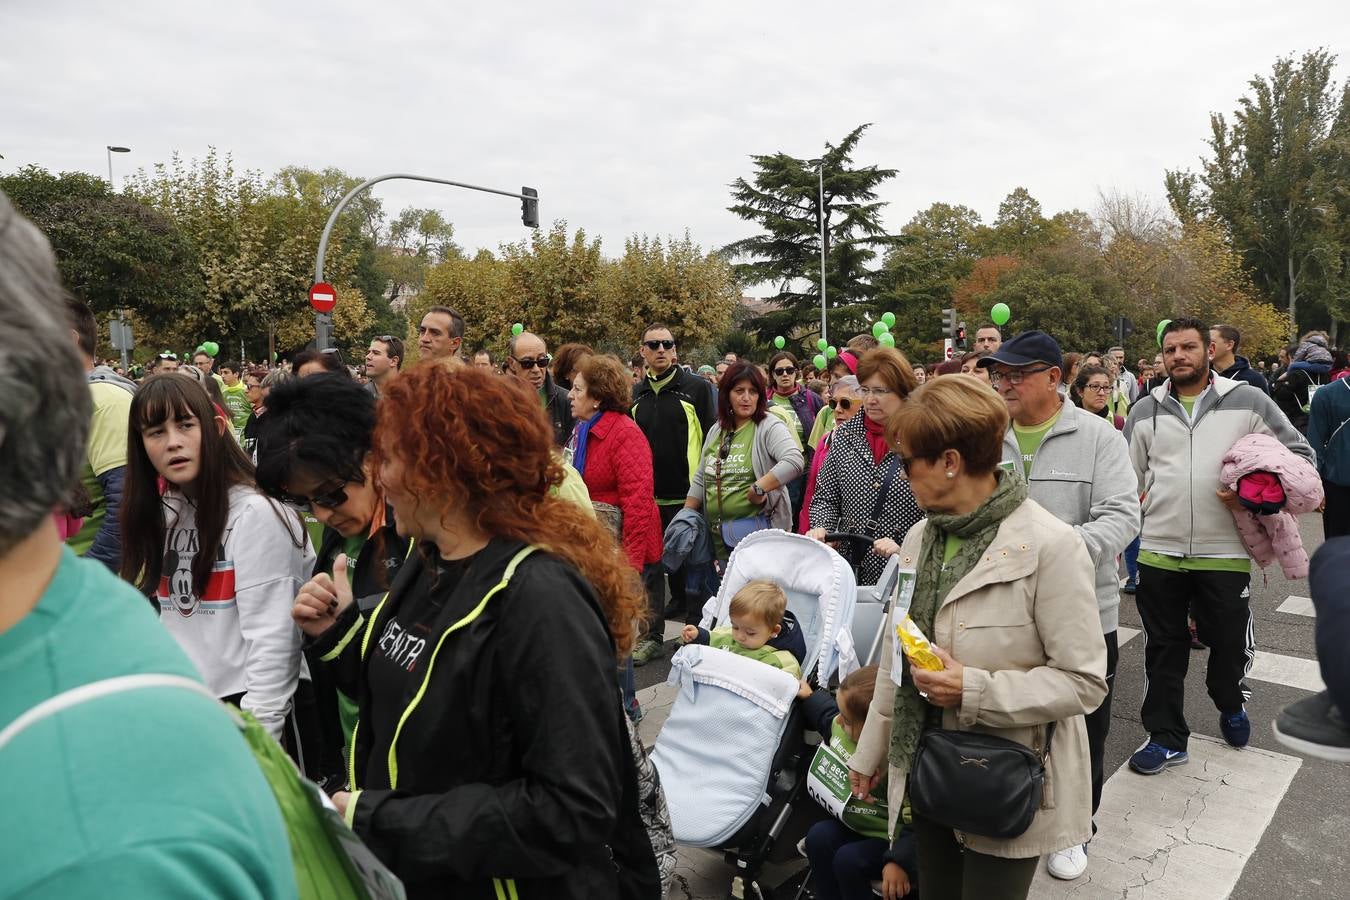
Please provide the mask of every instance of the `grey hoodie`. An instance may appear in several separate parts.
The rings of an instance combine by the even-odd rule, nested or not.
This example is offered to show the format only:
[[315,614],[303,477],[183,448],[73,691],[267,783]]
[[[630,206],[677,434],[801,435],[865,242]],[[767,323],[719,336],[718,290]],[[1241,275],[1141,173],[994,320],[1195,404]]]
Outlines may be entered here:
[[1240,439],[1256,432],[1272,435],[1294,453],[1315,462],[1313,449],[1269,396],[1244,383],[1213,375],[1209,386],[1196,401],[1191,419],[1172,392],[1170,378],[1143,398],[1132,408],[1124,431],[1139,490],[1144,495],[1141,549],[1176,556],[1247,556],[1247,551],[1236,529],[1234,517],[1217,497],[1223,455]]
[[[1140,506],[1135,477],[1129,461],[1126,442],[1108,420],[1084,411],[1064,400],[1059,417],[1034,454],[1028,483],[1028,496],[1060,520],[1072,526],[1084,542],[1095,569],[1094,587],[1103,634],[1114,632],[1118,625],[1119,591],[1116,558],[1140,531]],[[1022,455],[1011,425],[1004,438],[1003,459],[1022,473]]]
[[118,374],[110,366],[102,365],[94,368],[88,373],[87,380],[91,383],[109,383],[121,388],[134,395],[138,386],[132,381]]

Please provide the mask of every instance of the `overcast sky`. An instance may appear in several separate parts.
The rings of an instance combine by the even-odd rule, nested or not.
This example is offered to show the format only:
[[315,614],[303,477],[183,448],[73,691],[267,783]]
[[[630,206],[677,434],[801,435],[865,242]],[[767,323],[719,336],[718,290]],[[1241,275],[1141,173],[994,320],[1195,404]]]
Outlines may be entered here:
[[[1052,213],[1072,206],[1092,211],[1100,188],[1161,198],[1164,168],[1193,166],[1204,150],[1210,111],[1231,111],[1250,76],[1268,73],[1276,57],[1323,46],[1350,53],[1350,13],[1344,0],[1007,3],[636,2],[261,2],[0,0],[0,173],[34,162],[55,171],[107,172],[106,144],[130,146],[133,153],[113,157],[115,174],[216,148],[232,154],[237,166],[271,173],[283,165],[334,166],[362,176],[403,171],[503,188],[538,187],[544,223],[560,218],[603,238],[607,254],[618,254],[627,234],[690,234],[707,249],[746,235],[750,227],[726,211],[729,181],[751,172],[749,154],[782,151],[809,158],[862,122],[874,122],[855,159],[901,170],[882,192],[892,230],[935,200],[970,205],[989,220],[1007,191],[1022,184]],[[524,236],[516,201],[426,185],[376,186],[391,213],[406,205],[435,206],[454,222],[461,245],[489,247]]]

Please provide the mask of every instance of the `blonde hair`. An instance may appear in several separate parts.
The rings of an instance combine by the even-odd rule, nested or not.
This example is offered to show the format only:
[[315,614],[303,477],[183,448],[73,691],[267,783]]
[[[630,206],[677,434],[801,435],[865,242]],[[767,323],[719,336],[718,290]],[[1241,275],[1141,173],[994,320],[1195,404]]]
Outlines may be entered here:
[[941,378],[925,383],[911,394],[909,400],[892,415],[886,426],[886,440],[893,445],[902,437],[911,458],[933,460],[949,449],[957,451],[970,475],[982,475],[993,471],[1001,459],[1003,439],[1008,426],[1009,414],[1003,399],[982,384],[971,379]]
[[729,610],[731,615],[740,616],[749,615],[764,623],[770,629],[778,627],[782,622],[787,604],[786,595],[776,583],[768,580],[753,580],[744,585],[732,598]]

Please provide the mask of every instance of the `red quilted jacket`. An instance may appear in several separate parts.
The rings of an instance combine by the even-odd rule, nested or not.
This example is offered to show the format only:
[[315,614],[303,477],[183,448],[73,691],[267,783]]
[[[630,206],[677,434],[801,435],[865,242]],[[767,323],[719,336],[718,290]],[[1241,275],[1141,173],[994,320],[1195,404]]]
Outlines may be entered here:
[[640,572],[646,564],[658,562],[662,556],[663,538],[659,514],[654,497],[653,464],[650,444],[636,423],[622,414],[610,411],[603,414],[589,432],[583,477],[592,501],[614,505],[623,511],[623,546],[631,564]]

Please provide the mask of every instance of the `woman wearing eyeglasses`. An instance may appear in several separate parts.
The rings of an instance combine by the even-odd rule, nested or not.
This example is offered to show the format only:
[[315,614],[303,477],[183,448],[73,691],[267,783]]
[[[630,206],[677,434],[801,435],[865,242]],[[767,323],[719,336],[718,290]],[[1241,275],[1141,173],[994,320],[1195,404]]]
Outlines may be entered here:
[[[895,553],[911,526],[923,517],[899,468],[899,459],[885,440],[885,424],[917,386],[913,368],[903,354],[892,348],[877,348],[866,353],[858,362],[857,374],[864,415],[855,417],[835,430],[830,451],[817,476],[816,488],[809,511],[811,529],[807,534],[819,540],[832,530],[870,535],[874,541],[858,561],[861,584],[876,584],[887,558]],[[845,547],[851,556],[862,548]]]
[[802,506],[798,518],[798,530],[805,535],[810,530],[809,515],[819,473],[833,439],[835,429],[861,412],[862,406],[858,393],[859,385],[856,376],[849,375],[836,380],[829,390],[830,397],[826,406],[833,416],[833,425],[821,437],[810,462]]
[[726,370],[719,387],[717,423],[711,428],[693,475],[684,507],[702,510],[711,528],[717,559],[724,563],[739,540],[752,531],[773,527],[790,532],[792,525],[791,504],[786,485],[801,474],[805,463],[797,440],[781,417],[769,413],[764,376],[755,365],[738,360]]
[[1080,367],[1072,389],[1071,396],[1074,403],[1084,410],[1113,422],[1117,431],[1123,431],[1125,423],[1124,417],[1111,411],[1109,401],[1114,385],[1111,374],[1106,367],[1097,365],[1086,365]]
[[309,571],[314,555],[299,516],[268,499],[255,485],[253,466],[229,433],[225,419],[200,385],[188,377],[153,375],[139,389],[131,404],[127,472],[122,511],[124,548],[121,576],[158,601],[161,620],[217,696],[249,712],[296,756],[297,738],[289,712],[300,673],[300,634],[288,616],[290,604]]
[[[304,514],[310,514],[322,527],[317,560],[306,576],[331,575],[338,555],[346,555],[346,571],[360,610],[370,612],[388,589],[409,554],[411,544],[398,536],[395,517],[373,477],[370,454],[377,400],[360,385],[345,375],[323,374],[288,381],[269,392],[267,415],[260,420],[256,449],[258,486],[271,497]],[[343,751],[356,720],[356,698],[341,694],[317,653],[309,656],[321,741],[307,767],[313,779],[332,791],[346,784]]]

